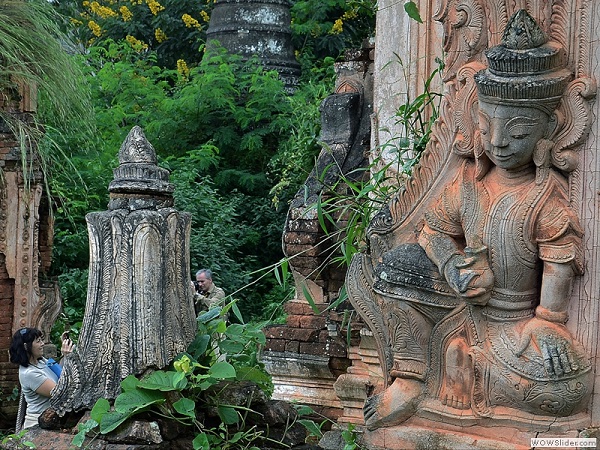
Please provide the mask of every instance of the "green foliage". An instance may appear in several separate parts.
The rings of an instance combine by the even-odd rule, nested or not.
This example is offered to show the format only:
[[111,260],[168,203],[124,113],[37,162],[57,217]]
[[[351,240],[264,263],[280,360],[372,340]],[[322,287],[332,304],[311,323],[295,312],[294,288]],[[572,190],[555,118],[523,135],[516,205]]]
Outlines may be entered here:
[[63,0],[57,3],[57,8],[64,14],[70,17],[70,30],[82,46],[91,47],[100,44],[107,39],[116,41],[125,40],[132,49],[141,53],[149,51],[156,52],[159,64],[173,69],[177,67],[184,73],[184,66],[195,65],[203,58],[200,49],[206,38],[206,30],[213,5],[213,1],[175,0],[149,0],[141,1],[119,0],[107,0],[85,1]]
[[419,23],[423,23],[419,12],[418,7],[414,1],[409,1],[404,3],[404,8],[409,17]]
[[[417,163],[429,140],[433,125],[439,114],[439,106],[443,94],[431,91],[431,85],[435,78],[442,75],[445,63],[436,57],[437,66],[424,82],[423,91],[412,100],[408,94],[404,104],[400,105],[395,114],[396,124],[402,126],[404,132],[399,136],[393,137],[382,145],[382,149],[395,152],[398,156],[399,170],[404,173],[410,174],[413,166]],[[397,62],[405,71],[404,76],[407,81],[408,77],[403,61],[396,53]]]
[[30,441],[24,440],[24,437],[28,430],[24,429],[19,432],[20,433],[9,434],[3,437],[0,443],[4,447],[10,445],[10,448],[19,449],[26,449],[28,448],[33,449],[37,448],[35,444]]
[[[374,29],[376,6],[376,0],[298,0],[294,2],[291,10],[292,20],[291,25],[294,45],[298,53],[298,58],[302,63],[307,59],[311,61],[320,60],[328,56],[338,57],[347,48],[360,48],[363,40],[372,36]],[[307,65],[302,64],[303,68]]]
[[[336,423],[330,419],[317,413],[309,407],[304,405],[297,405],[296,408],[298,415],[305,418],[298,420],[306,429],[309,434],[307,440],[320,440],[323,436],[323,430],[325,426],[336,426]],[[358,450],[362,449],[358,442],[358,433],[354,424],[348,423],[346,429],[342,430],[340,434],[344,442],[344,446],[339,450]],[[320,418],[318,423],[313,419]]]
[[275,73],[267,72],[254,60],[244,62],[217,49],[206,56],[200,65],[183,78],[175,71],[159,70],[153,54],[138,54],[125,43],[106,41],[105,45],[90,48],[87,58],[81,62],[93,91],[93,100],[96,107],[96,140],[83,143],[76,135],[63,143],[85,186],[78,178],[66,175],[52,179],[52,184],[58,203],[53,269],[68,285],[62,290],[66,304],[83,306],[87,287],[83,276],[89,262],[85,213],[105,209],[108,198],[107,187],[111,180],[111,167],[116,167],[117,150],[133,125],[140,125],[157,151],[160,164],[171,170],[171,180],[175,185],[176,208],[192,213],[191,256],[192,272],[204,267],[214,270],[216,283],[230,293],[239,292],[240,308],[247,317],[258,319],[268,317],[276,311],[286,295],[272,278],[264,277],[243,292],[239,290],[252,282],[252,274],[282,259],[280,239],[286,210],[274,208],[269,199],[269,191],[281,202],[291,198],[305,177],[319,148],[316,144],[319,131],[318,104],[328,91],[322,85],[310,84],[300,87],[294,95],[287,95]]
[[[174,361],[172,370],[156,370],[140,380],[130,375],[121,382],[121,392],[112,405],[105,399],[99,399],[93,407],[88,422],[79,425],[79,430],[73,441],[73,445],[80,447],[84,444],[85,436],[94,432],[107,435],[135,415],[142,413],[157,414],[195,428],[197,434],[194,440],[194,449],[220,449],[237,448],[243,444],[249,448],[253,441],[264,436],[253,428],[244,429],[244,413],[247,408],[223,403],[219,398],[220,389],[212,389],[224,381],[253,381],[269,395],[272,391],[272,383],[262,364],[258,361],[256,353],[259,346],[265,343],[265,338],[259,326],[245,324],[234,301],[221,308],[214,308],[198,317],[198,332],[187,353],[183,354]],[[207,428],[196,420],[199,410],[215,406],[221,421],[215,428]],[[226,318],[231,311],[241,323],[228,325]]]

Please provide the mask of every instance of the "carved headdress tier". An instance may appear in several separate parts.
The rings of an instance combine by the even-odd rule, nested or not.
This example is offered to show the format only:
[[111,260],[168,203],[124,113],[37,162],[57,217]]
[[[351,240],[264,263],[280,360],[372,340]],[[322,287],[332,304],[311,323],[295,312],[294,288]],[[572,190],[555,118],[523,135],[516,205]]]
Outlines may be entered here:
[[485,53],[490,67],[477,73],[475,77],[480,99],[490,102],[513,103],[535,100],[544,108],[550,112],[555,108],[572,78],[571,72],[566,69],[566,52],[559,44],[550,41],[532,17],[524,10],[519,10],[511,19],[504,32],[501,44],[490,49]]
[[147,139],[139,126],[134,126],[120,148],[118,156],[120,165],[114,171],[114,178],[108,187],[111,194],[111,202],[110,209],[117,209],[123,207],[122,202],[114,202],[114,198],[148,195],[166,197],[171,198],[175,187],[169,182],[169,171],[157,166],[157,161],[155,149]]

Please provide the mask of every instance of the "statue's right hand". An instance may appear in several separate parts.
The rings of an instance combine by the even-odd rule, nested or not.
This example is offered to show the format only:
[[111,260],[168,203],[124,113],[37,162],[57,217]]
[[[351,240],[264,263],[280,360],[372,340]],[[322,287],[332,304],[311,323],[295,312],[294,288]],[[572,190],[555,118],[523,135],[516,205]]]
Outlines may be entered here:
[[462,298],[468,303],[483,306],[487,303],[491,295],[491,289],[493,286],[493,274],[488,264],[481,264],[481,261],[475,257],[464,257],[463,255],[455,254],[450,259],[444,267],[444,275],[451,288]]

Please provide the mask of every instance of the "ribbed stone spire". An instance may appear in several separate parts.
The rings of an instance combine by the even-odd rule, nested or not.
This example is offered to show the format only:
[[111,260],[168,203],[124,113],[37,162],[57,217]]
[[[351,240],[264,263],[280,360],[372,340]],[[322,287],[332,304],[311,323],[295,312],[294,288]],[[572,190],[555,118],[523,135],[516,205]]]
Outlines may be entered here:
[[[108,187],[111,195],[110,209],[118,209],[122,208],[137,209],[172,206],[172,194],[175,188],[169,181],[169,171],[156,165],[157,159],[155,150],[144,134],[142,129],[138,126],[134,126],[125,139],[118,153],[120,165],[114,171],[114,178]],[[154,197],[154,201],[149,199]]]

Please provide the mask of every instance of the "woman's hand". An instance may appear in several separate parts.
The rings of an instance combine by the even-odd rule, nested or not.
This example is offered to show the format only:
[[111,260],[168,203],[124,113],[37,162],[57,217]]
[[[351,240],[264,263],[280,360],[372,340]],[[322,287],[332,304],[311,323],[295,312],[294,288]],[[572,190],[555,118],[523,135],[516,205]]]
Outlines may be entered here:
[[61,337],[62,343],[61,348],[61,352],[63,356],[65,356],[73,351],[74,347],[74,344],[68,336],[68,333],[65,332]]

